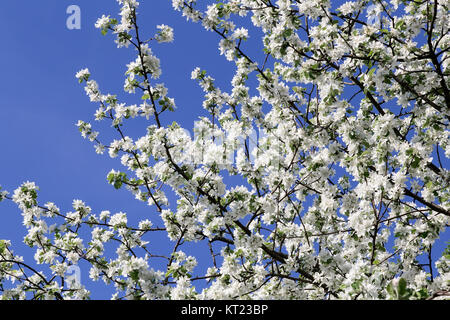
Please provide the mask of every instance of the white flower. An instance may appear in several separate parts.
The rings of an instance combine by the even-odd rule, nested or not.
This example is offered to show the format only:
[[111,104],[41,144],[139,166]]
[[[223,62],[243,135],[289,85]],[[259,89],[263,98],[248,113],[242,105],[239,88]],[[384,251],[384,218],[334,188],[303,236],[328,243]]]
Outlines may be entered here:
[[174,38],[173,28],[170,27],[166,25],[162,24],[163,25],[158,25],[157,27],[159,30],[155,37],[156,40],[161,43],[164,42],[171,42],[175,39]]
[[147,219],[145,220],[143,220],[139,222],[139,229],[144,229],[142,230],[150,229],[152,226],[152,222]]
[[85,80],[87,81],[90,76],[90,73],[88,68],[84,68],[86,69],[83,69],[76,73],[76,78],[80,80]]
[[109,27],[110,23],[110,16],[108,15],[109,16],[102,15],[102,17],[97,20],[95,24],[95,27],[99,29],[104,29],[108,27]]
[[105,211],[101,211],[100,216],[100,220],[107,220],[110,216],[110,211],[104,210]]
[[110,224],[114,227],[125,227],[127,223],[127,218],[125,213],[120,212],[115,214],[110,218],[109,223]]
[[90,269],[89,274],[89,279],[90,277],[93,281],[97,281],[99,279],[99,275],[100,275],[99,269],[94,266],[93,265]]
[[232,37],[235,39],[241,39],[245,40],[249,37],[248,32],[248,30],[244,28],[237,28],[234,32]]
[[347,1],[338,8],[338,11],[345,15],[353,13],[357,8],[358,6],[359,5],[355,2]]

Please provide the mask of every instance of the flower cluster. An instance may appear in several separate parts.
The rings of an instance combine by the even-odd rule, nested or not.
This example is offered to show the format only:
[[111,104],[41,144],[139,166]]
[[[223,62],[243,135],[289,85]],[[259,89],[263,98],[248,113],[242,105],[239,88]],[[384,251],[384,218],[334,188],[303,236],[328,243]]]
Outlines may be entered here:
[[173,42],[174,38],[173,28],[163,24],[164,25],[158,25],[157,28],[159,30],[155,37],[156,39],[159,43],[166,42]]
[[[209,1],[202,10],[195,0],[172,0],[173,8],[218,36],[219,52],[236,66],[229,93],[220,89],[206,70],[195,68],[191,75],[204,91],[203,109],[209,114],[195,122],[193,139],[176,121],[166,127],[161,119],[176,108],[164,84],[155,82],[161,77],[161,62],[154,54],[148,41],[141,41],[136,14],[138,3],[133,0],[121,0],[120,20],[102,16],[95,25],[105,33],[112,29],[119,47],[133,46],[137,58],[127,65],[124,91],[141,96],[141,105],[120,103],[116,95],[102,94],[86,68],[76,74],[92,102],[99,104],[94,119],[110,121],[118,137],[109,143],[101,142],[91,124],[80,120],[77,125],[83,137],[93,141],[99,154],[107,149],[110,157],[119,157],[124,170],[111,169],[106,180],[117,189],[125,187],[140,201],[147,203],[162,219],[164,227],[153,227],[154,220],[142,220],[137,227],[130,226],[126,213],[103,211],[97,217],[83,201],[74,200],[72,212],[64,214],[51,202],[40,207],[37,198],[38,190],[34,183],[26,182],[9,198],[6,192],[0,193],[0,199],[10,199],[17,203],[23,215],[28,234],[23,241],[36,249],[35,261],[50,266],[53,279],[40,272],[30,276],[24,274],[23,260],[13,255],[9,242],[0,241],[0,281],[21,280],[18,286],[3,293],[4,298],[24,298],[22,288],[32,288],[35,295],[44,298],[86,298],[89,294],[85,288],[66,290],[54,277],[64,278],[67,267],[83,259],[91,264],[90,277],[116,286],[115,298],[155,299],[424,299],[450,294],[449,249],[436,259],[433,251],[450,222],[449,123],[450,119],[449,42],[448,5],[443,1],[429,2],[386,1],[370,8],[366,1],[347,2],[334,9],[329,0],[296,1],[288,0],[266,1],[240,0]],[[122,124],[136,117],[145,117],[150,123],[141,137],[135,139],[125,134]],[[171,249],[163,254],[153,252],[152,239],[143,237],[157,231],[166,233]],[[254,38],[262,34],[260,45],[265,56],[261,62],[245,51],[246,40]],[[173,29],[165,25],[158,25],[157,43],[173,41]],[[210,257],[188,255],[186,243],[209,248]],[[116,243],[116,258],[105,258],[105,243]],[[80,236],[80,227],[91,227],[92,240],[87,243]],[[360,12],[379,17],[378,23],[365,23]],[[150,259],[164,259],[165,267],[155,270]],[[253,27],[239,26],[242,17],[249,17]],[[198,273],[198,266],[206,266],[206,273]],[[58,221],[49,226],[50,218]]]

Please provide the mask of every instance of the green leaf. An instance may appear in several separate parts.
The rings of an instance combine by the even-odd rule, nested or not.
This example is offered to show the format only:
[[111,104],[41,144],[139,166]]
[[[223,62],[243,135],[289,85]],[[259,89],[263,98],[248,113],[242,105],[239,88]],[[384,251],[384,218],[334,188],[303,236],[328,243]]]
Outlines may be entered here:
[[398,284],[398,290],[399,294],[403,294],[406,293],[406,289],[407,285],[406,280],[404,278],[400,278]]
[[292,35],[293,31],[292,29],[286,29],[283,33],[283,37],[287,38],[288,37]]
[[360,287],[361,281],[359,280],[356,281],[351,284],[351,286],[355,291],[359,291],[360,289]]
[[285,55],[287,51],[287,49],[289,45],[289,43],[285,42],[284,42],[281,47],[280,49],[280,53],[283,55]]
[[407,154],[405,155],[412,155],[414,153],[414,149],[412,148],[408,148],[410,149],[407,149],[405,153]]
[[120,189],[123,183],[121,182],[123,181],[117,180],[114,182],[114,188],[116,189]]
[[221,282],[225,284],[230,284],[230,279],[231,279],[230,275],[226,274],[220,278]]
[[108,173],[107,180],[110,184],[112,184],[114,179],[115,179],[115,175],[114,173],[110,173],[109,175]]
[[419,290],[414,293],[414,296],[417,297],[417,298],[422,300],[428,298],[429,295],[426,289],[424,288],[423,288]]
[[406,28],[404,28],[406,23],[405,22],[404,20],[400,20],[395,23],[395,28],[398,29],[403,30]]
[[414,158],[412,162],[411,163],[411,167],[414,168],[418,168],[420,163],[421,159],[420,157],[414,156]]
[[137,282],[139,279],[139,271],[137,270],[132,270],[134,271],[130,272],[130,276],[132,280]]

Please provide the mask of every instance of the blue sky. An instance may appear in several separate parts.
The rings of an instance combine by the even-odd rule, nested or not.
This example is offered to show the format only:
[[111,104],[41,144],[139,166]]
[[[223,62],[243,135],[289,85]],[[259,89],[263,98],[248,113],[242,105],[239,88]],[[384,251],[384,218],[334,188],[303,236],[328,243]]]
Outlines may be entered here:
[[[86,66],[90,69],[93,79],[97,80],[103,93],[117,94],[123,102],[131,103],[136,98],[123,92],[125,65],[136,58],[133,49],[117,49],[111,35],[103,36],[93,25],[102,14],[117,16],[119,6],[115,0],[104,1],[80,0],[42,0],[35,1],[0,1],[0,25],[3,47],[0,53],[0,153],[0,185],[11,192],[24,181],[34,181],[40,187],[39,198],[41,203],[53,201],[65,212],[70,211],[72,199],[81,199],[97,213],[103,210],[127,212],[131,221],[137,217],[151,219],[157,216],[157,211],[135,200],[133,195],[125,190],[116,190],[106,182],[106,174],[112,169],[121,169],[120,162],[105,155],[97,155],[90,141],[82,139],[75,123],[79,120],[93,122],[93,114],[97,106],[92,104],[75,78],[75,73]],[[153,45],[152,50],[160,59],[163,72],[161,79],[169,89],[169,96],[174,98],[177,105],[177,112],[163,115],[162,122],[169,123],[175,120],[188,129],[192,129],[192,124],[202,112],[201,106],[203,92],[196,82],[190,79],[192,70],[198,66],[215,78],[218,86],[226,90],[236,68],[218,52],[218,38],[215,34],[204,31],[200,25],[186,21],[179,12],[174,11],[169,0],[141,1],[139,17],[143,33],[151,37],[156,31],[156,24],[167,24],[175,28],[175,43]],[[0,239],[11,239],[16,252],[30,258],[35,251],[20,243],[26,233],[19,210],[12,202],[5,201],[0,206]],[[67,6],[77,4],[81,9],[81,30],[70,30],[66,28]],[[92,298],[108,298],[103,290],[104,286],[100,283],[93,292]],[[145,133],[145,126],[127,127],[131,136]],[[88,283],[88,269],[82,269],[82,283]],[[261,52],[256,52],[258,59],[262,58]],[[251,41],[261,41],[256,37]]]
[[[117,49],[112,35],[104,36],[93,25],[102,14],[117,16],[119,6],[116,1],[78,1],[46,0],[21,2],[17,1],[0,1],[0,24],[4,46],[0,53],[0,67],[3,75],[0,80],[0,149],[2,153],[0,163],[0,185],[11,192],[24,181],[34,181],[40,187],[39,198],[40,203],[55,202],[63,212],[71,211],[72,199],[81,199],[97,213],[103,210],[127,212],[132,222],[134,217],[150,218],[157,215],[156,210],[135,200],[133,195],[125,190],[116,190],[106,182],[106,174],[112,169],[121,169],[120,162],[105,155],[96,155],[92,143],[82,138],[75,124],[79,120],[93,122],[93,114],[97,106],[91,103],[75,77],[75,73],[83,68],[88,67],[104,93],[116,94],[127,103],[136,98],[123,92],[125,65],[136,58],[133,49]],[[191,71],[197,66],[207,70],[218,79],[217,83],[227,85],[232,76],[233,70],[231,63],[218,56],[217,37],[211,33],[204,32],[200,25],[187,22],[180,14],[172,9],[170,0],[153,0],[142,3],[139,16],[143,34],[149,37],[155,34],[157,24],[168,24],[175,28],[175,43],[153,45],[152,49],[160,59],[163,71],[161,79],[169,89],[169,95],[175,99],[178,109],[168,117],[162,117],[163,122],[170,123],[175,120],[189,128],[200,113],[203,94],[196,82],[190,79]],[[0,238],[12,240],[16,252],[30,259],[34,251],[20,243],[27,232],[22,225],[20,212],[12,202],[1,202]],[[77,4],[81,10],[81,30],[69,30],[66,26],[67,15],[66,10],[70,4]],[[135,128],[128,128],[127,134],[145,134],[145,125]],[[83,269],[82,282],[89,281],[87,277],[88,269]],[[97,291],[92,297],[102,297],[103,291]],[[106,134],[107,141],[114,136]]]

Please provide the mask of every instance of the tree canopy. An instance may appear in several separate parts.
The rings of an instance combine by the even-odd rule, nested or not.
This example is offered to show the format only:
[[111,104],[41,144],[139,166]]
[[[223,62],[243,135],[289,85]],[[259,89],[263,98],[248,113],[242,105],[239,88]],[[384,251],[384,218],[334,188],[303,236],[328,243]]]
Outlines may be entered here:
[[[175,121],[166,127],[161,119],[176,119],[177,107],[164,84],[157,82],[162,72],[159,58],[153,52],[151,47],[176,40],[176,31],[167,25],[157,25],[157,33],[151,37],[140,28],[139,3],[135,0],[119,0],[119,16],[103,15],[94,26],[105,36],[113,36],[118,48],[135,52],[135,59],[127,65],[124,90],[141,98],[141,103],[131,105],[112,94],[103,93],[88,68],[75,73],[91,101],[97,105],[94,120],[108,122],[118,138],[105,142],[95,124],[81,119],[76,123],[82,136],[93,143],[97,153],[120,158],[121,167],[111,171],[106,180],[117,189],[126,188],[161,218],[165,225],[158,226],[147,216],[137,225],[129,225],[126,213],[95,212],[82,200],[73,200],[73,211],[64,213],[53,203],[39,203],[37,184],[27,181],[12,193],[0,192],[0,200],[12,200],[20,207],[28,233],[23,242],[36,249],[34,260],[44,268],[38,271],[16,254],[8,240],[0,240],[0,292],[3,299],[87,299],[91,293],[82,283],[67,284],[67,269],[82,260],[90,264],[89,277],[115,287],[115,299],[424,299],[447,295],[450,289],[449,246],[437,260],[430,253],[450,223],[449,169],[450,69],[449,61],[450,27],[449,1],[367,0],[340,1],[320,0],[230,0],[214,1],[172,0],[174,10],[218,36],[220,54],[236,66],[229,91],[219,87],[207,70],[193,69],[191,76],[204,90],[203,115],[195,124],[193,136]],[[148,124],[139,140],[127,135],[127,125],[143,116]],[[186,254],[183,247],[190,243],[207,243],[209,257]],[[167,234],[166,252],[154,252],[151,242],[155,233]],[[244,44],[251,38],[257,38],[264,59],[254,58]],[[165,269],[153,268],[153,260],[165,260]],[[114,245],[114,256],[106,254],[105,245]],[[85,239],[79,234],[86,228],[92,236]],[[207,266],[206,273],[197,273],[197,265]]]

